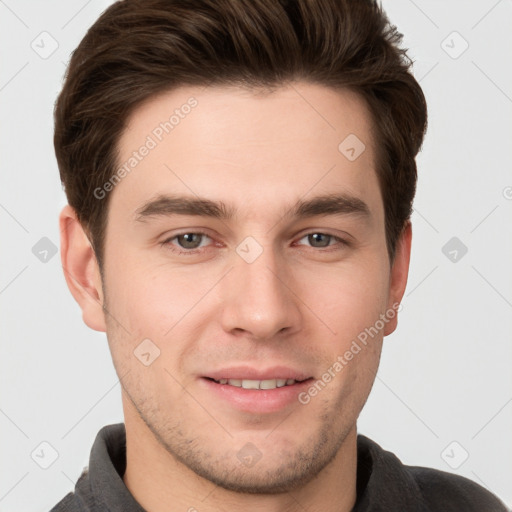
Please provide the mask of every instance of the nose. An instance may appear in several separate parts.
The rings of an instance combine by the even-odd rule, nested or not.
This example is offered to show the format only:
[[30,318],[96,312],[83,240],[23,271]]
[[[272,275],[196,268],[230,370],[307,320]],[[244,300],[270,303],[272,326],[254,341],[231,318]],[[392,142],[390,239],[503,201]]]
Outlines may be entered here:
[[267,247],[255,261],[248,263],[234,253],[235,265],[223,282],[223,306],[221,316],[222,325],[225,331],[234,334],[247,336],[254,340],[272,340],[278,336],[286,336],[301,329],[302,316],[299,298],[294,294],[290,270],[286,268],[286,263],[276,257],[273,250]]

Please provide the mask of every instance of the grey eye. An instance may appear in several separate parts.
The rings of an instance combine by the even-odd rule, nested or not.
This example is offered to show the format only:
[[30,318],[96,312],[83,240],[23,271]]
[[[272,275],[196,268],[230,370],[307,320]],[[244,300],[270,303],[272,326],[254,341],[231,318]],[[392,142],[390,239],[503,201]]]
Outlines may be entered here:
[[307,234],[308,242],[314,247],[325,247],[329,246],[331,239],[333,238],[332,235],[328,235],[323,233],[312,233],[308,235]]
[[182,248],[190,249],[194,249],[199,247],[201,243],[202,238],[204,235],[200,233],[187,233],[176,236],[176,239]]

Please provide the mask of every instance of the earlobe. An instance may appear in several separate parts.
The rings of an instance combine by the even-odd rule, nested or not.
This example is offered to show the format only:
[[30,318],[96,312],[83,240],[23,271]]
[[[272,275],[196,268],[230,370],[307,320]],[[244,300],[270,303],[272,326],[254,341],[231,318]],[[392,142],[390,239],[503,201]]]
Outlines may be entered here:
[[104,300],[101,283],[101,277],[95,254],[89,240],[72,207],[67,204],[60,213],[59,219],[61,250],[61,261],[67,285],[73,296],[82,310],[82,316],[84,323],[92,329],[106,333],[105,315],[103,309]]
[[411,250],[412,236],[412,225],[410,221],[407,221],[397,242],[395,257],[391,270],[388,303],[388,311],[394,310],[394,313],[387,323],[384,329],[384,336],[391,334],[397,328],[398,314],[397,306],[400,304],[406,288],[408,276]]

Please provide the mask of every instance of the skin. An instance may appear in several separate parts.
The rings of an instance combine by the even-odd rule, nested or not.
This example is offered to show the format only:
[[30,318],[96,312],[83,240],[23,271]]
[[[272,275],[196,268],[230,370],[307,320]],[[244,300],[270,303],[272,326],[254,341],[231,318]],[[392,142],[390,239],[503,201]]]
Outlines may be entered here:
[[[350,511],[356,501],[356,420],[372,388],[384,338],[396,329],[396,315],[306,406],[294,400],[276,411],[263,413],[239,409],[209,389],[201,377],[213,370],[240,364],[264,370],[278,364],[300,369],[317,380],[349,348],[353,340],[402,298],[407,282],[412,232],[408,222],[399,241],[394,262],[390,263],[386,246],[383,204],[375,169],[371,118],[363,100],[348,90],[339,91],[299,81],[268,94],[235,87],[183,87],[151,99],[133,112],[119,143],[119,162],[125,162],[159,123],[193,96],[199,103],[111,192],[102,279],[91,244],[69,205],[60,213],[62,261],[68,286],[82,309],[84,322],[93,329],[106,332],[115,368],[121,381],[127,440],[127,469],[123,480],[140,505],[153,512],[174,510],[277,511],[297,510]],[[238,209],[231,220],[185,215],[149,217],[142,222],[135,220],[136,210],[158,195],[170,193],[221,201]],[[325,215],[299,219],[284,216],[298,200],[335,192],[350,194],[366,202],[371,216]],[[337,149],[348,134],[356,134],[367,149],[352,162]],[[147,337],[160,349],[160,355],[147,367],[134,356],[134,350]],[[251,264],[242,259],[235,249],[249,235],[259,243],[263,252]],[[176,253],[187,249],[177,234],[207,231],[194,255]],[[262,456],[252,468],[244,465],[236,455],[250,442]],[[313,233],[332,235],[325,246],[306,236]]]

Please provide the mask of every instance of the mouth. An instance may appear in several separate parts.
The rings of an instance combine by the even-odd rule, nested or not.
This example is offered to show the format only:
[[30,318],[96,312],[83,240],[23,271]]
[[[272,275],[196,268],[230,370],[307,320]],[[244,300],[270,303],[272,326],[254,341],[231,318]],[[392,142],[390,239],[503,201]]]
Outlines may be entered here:
[[208,401],[219,404],[223,408],[227,406],[232,411],[254,414],[262,414],[277,413],[298,405],[298,395],[314,382],[313,377],[299,371],[295,371],[284,367],[275,367],[266,371],[262,371],[246,367],[239,367],[216,371],[200,378],[201,386],[208,397]]
[[218,384],[225,385],[251,390],[271,390],[288,386],[292,386],[298,383],[301,383],[311,379],[311,378],[301,380],[297,380],[292,378],[280,378],[260,380],[250,379],[232,379],[222,378],[217,380],[209,377],[205,378]]

